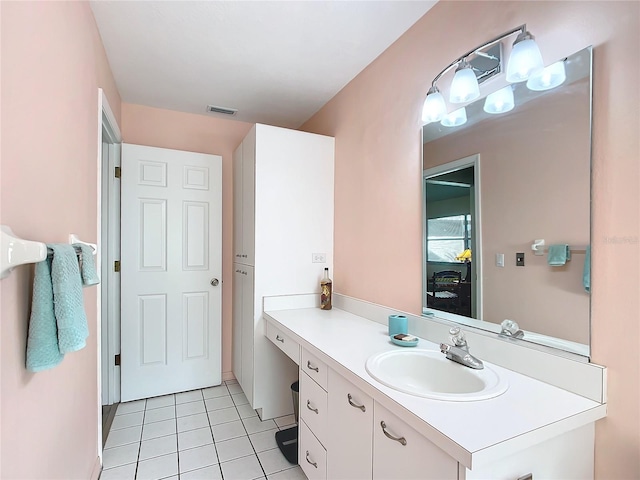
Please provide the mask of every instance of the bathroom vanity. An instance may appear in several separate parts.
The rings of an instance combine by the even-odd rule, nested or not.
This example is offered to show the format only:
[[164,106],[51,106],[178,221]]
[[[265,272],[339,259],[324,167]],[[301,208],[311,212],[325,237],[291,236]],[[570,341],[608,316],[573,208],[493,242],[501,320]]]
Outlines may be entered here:
[[[593,479],[594,422],[606,415],[605,397],[589,398],[486,361],[474,347],[475,336],[469,340],[470,352],[477,356],[509,386],[504,393],[484,400],[446,401],[408,394],[379,382],[369,374],[365,366],[369,358],[382,352],[412,349],[393,345],[389,340],[386,323],[380,321],[384,307],[363,303],[361,310],[377,314],[376,321],[340,308],[325,312],[313,306],[313,297],[295,296],[288,300],[284,297],[265,298],[265,335],[287,356],[299,365],[300,394],[299,463],[309,479],[465,479],[518,479],[522,478],[569,479]],[[585,363],[581,365],[568,364],[567,370],[593,368],[603,383],[593,389],[603,388],[605,369]],[[433,320],[418,319],[422,326],[418,336],[428,329],[435,333],[439,328]],[[440,352],[437,344],[421,338],[417,348]],[[554,362],[573,362],[558,356],[547,360]],[[410,320],[410,334],[417,324]],[[556,375],[555,383],[561,382],[562,374]],[[573,385],[569,389],[580,390],[582,386]],[[344,303],[337,297],[338,308]],[[540,361],[541,369],[549,367]]]

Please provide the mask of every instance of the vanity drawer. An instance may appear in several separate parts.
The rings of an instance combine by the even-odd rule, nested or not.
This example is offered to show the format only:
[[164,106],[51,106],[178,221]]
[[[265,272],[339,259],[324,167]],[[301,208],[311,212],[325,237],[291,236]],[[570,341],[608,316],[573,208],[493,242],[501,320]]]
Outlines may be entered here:
[[302,351],[302,357],[300,365],[301,370],[308,374],[312,378],[326,391],[327,387],[328,370],[326,364],[303,348]]
[[387,480],[393,478],[400,478],[404,480],[458,480],[458,462],[403,421],[378,403],[374,401],[373,464],[373,480]]
[[273,325],[271,322],[267,321],[266,330],[267,337],[280,349],[298,365],[300,361],[300,348],[299,344],[286,334],[282,332],[282,330]]
[[326,480],[327,476],[326,461],[326,451],[307,426],[303,420],[299,424],[299,443],[298,462],[300,466],[309,480]]
[[300,386],[299,403],[300,416],[322,444],[325,445],[328,419],[327,410],[327,393],[305,373],[300,373]]

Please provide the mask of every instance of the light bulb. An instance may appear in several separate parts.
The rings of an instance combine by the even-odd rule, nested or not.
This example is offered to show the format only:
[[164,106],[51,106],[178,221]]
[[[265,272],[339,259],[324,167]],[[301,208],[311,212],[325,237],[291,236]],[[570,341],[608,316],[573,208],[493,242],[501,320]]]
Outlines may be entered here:
[[521,32],[514,42],[507,66],[506,76],[506,80],[511,83],[515,83],[524,81],[528,79],[530,75],[539,71],[544,67],[542,56],[533,36],[528,32]]
[[440,123],[446,127],[454,127],[463,125],[467,122],[466,107],[461,108],[456,110],[450,113],[443,118]]
[[515,105],[513,90],[510,84],[499,90],[488,95],[485,100],[484,107],[484,111],[490,114],[498,114],[505,113],[513,109]]
[[478,82],[475,74],[471,66],[467,62],[463,60],[456,70],[450,89],[450,103],[465,103],[477,99],[480,95]]
[[562,84],[566,79],[566,74],[564,61],[559,61],[546,67],[541,71],[532,75],[527,81],[527,88],[534,91],[542,91],[552,89]]
[[429,89],[423,105],[422,116],[422,120],[424,123],[428,123],[440,121],[446,113],[446,106],[444,98],[435,85]]

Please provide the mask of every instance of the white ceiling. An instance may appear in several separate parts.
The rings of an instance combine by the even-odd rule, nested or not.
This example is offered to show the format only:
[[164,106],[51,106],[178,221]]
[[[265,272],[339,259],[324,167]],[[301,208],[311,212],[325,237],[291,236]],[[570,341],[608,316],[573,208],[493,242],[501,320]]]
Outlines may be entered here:
[[91,5],[122,100],[126,102],[204,115],[207,104],[238,109],[236,117],[208,114],[220,117],[296,128],[307,120],[432,7],[437,1],[414,0],[410,1],[158,1],[113,1],[93,0]]

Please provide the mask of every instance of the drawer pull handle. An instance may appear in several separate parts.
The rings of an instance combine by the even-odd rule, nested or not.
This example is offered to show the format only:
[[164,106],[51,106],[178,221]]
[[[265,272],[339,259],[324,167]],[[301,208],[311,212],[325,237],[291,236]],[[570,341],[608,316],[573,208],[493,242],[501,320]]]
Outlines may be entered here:
[[381,421],[380,425],[381,425],[383,432],[387,438],[392,439],[390,440],[398,441],[401,445],[406,446],[407,442],[405,438],[403,437],[396,437],[387,432],[386,427],[385,421]]
[[360,409],[362,412],[366,412],[366,407],[363,405],[359,405],[353,402],[353,398],[351,394],[349,392],[347,396],[349,404],[353,407]]
[[309,457],[309,451],[306,451],[306,461],[310,464],[317,469],[318,468],[317,463],[310,460]]
[[282,343],[284,343],[285,339],[281,337],[277,334],[276,337],[276,341],[278,341]]
[[308,360],[307,364],[307,368],[316,372],[319,372],[319,368],[316,366],[314,367]]
[[316,413],[317,414],[319,414],[319,412],[317,408],[313,408],[311,405],[310,400],[307,400],[307,408],[312,411]]

